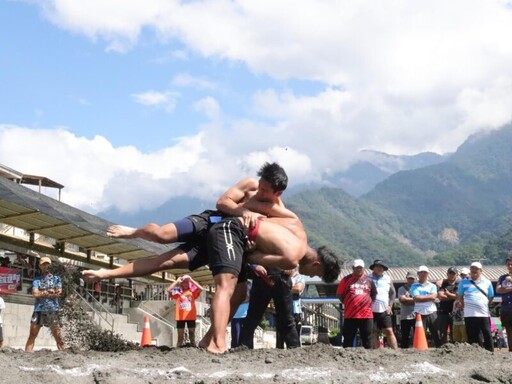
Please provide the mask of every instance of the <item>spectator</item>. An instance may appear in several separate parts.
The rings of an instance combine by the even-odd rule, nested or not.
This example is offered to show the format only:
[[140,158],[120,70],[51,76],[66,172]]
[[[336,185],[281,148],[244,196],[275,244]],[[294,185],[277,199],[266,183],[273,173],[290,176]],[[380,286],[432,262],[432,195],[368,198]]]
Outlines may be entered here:
[[99,302],[101,297],[101,286],[99,281],[97,281],[94,283],[93,290],[93,294],[95,299]]
[[300,296],[303,292],[305,288],[304,276],[299,273],[297,269],[291,271],[291,275],[290,275],[292,282],[293,316],[294,316],[297,332],[299,336],[299,345],[302,325],[302,305]]
[[235,348],[241,345],[241,332],[243,325],[244,320],[247,315],[249,304],[251,285],[252,285],[250,281],[248,281],[247,286],[247,292],[246,297],[244,302],[240,304],[231,321],[231,348]]
[[382,260],[375,260],[373,264],[369,267],[372,272],[368,275],[373,281],[377,289],[377,295],[372,304],[372,308],[374,321],[373,332],[373,348],[379,348],[379,335],[382,330],[383,332],[388,344],[393,349],[398,349],[397,341],[393,331],[392,316],[392,310],[394,302],[396,296],[396,292],[391,279],[388,275],[383,273],[389,269]]
[[[301,310],[301,304],[300,295],[305,288],[304,281],[304,277],[298,273],[297,269],[283,271],[283,274],[289,276],[290,281],[289,284],[291,291],[291,307],[287,306],[286,309],[292,312],[286,313],[282,317],[282,314],[276,313],[276,315],[286,319],[293,319],[295,331],[291,331],[287,328],[288,332],[292,332],[293,337],[297,333],[298,346],[301,346],[301,342],[300,338],[302,325]],[[276,336],[276,348],[284,349],[284,345],[285,339],[289,340],[289,337],[283,338],[281,333],[277,329]]]
[[17,259],[16,257],[15,264],[16,264],[22,267],[24,277],[25,276],[31,278],[33,277],[33,268],[29,261],[27,261],[24,255],[20,253],[16,253]]
[[4,308],[5,310],[5,303],[2,297],[0,295],[0,348],[4,347],[3,346],[4,337],[3,336],[3,321],[2,312]]
[[296,331],[295,323],[293,315],[292,303],[291,280],[290,276],[279,269],[269,269],[268,271],[262,266],[253,264],[251,267],[256,275],[252,283],[252,287],[247,316],[244,320],[241,335],[241,343],[251,349],[254,349],[254,334],[257,327],[261,321],[270,301],[273,300],[276,311],[276,330],[279,335],[276,339],[277,344],[276,347],[283,349],[285,345],[289,349],[296,348],[300,346],[299,336]]
[[418,281],[411,286],[411,295],[413,298],[415,303],[414,310],[415,313],[420,313],[425,330],[429,330],[435,346],[436,347],[442,346],[437,327],[437,308],[435,302],[437,295],[437,289],[436,285],[428,281],[429,268],[423,265],[417,269]]
[[59,314],[58,314],[60,306],[59,299],[62,293],[62,283],[60,277],[52,274],[50,270],[52,260],[48,257],[41,257],[39,264],[41,274],[33,279],[32,294],[36,299],[30,327],[30,333],[25,347],[25,351],[29,352],[33,350],[35,341],[39,333],[41,326],[49,327],[60,351],[64,349],[64,342],[61,334]]
[[122,290],[121,286],[119,284],[115,284],[114,291],[114,296],[112,304],[116,309],[116,313],[120,313],[122,302],[121,296]]
[[357,331],[359,331],[364,349],[371,349],[371,338],[373,327],[373,322],[372,301],[377,297],[377,289],[372,279],[364,274],[364,261],[360,259],[355,259],[352,264],[353,273],[344,277],[339,284],[336,293],[344,307],[343,348],[353,347]]
[[501,295],[502,300],[501,309],[501,316],[502,328],[505,328],[507,337],[507,344],[510,352],[512,355],[512,252],[509,252],[509,256],[506,260],[506,266],[509,272],[499,277],[496,288],[496,292]]
[[398,293],[398,297],[401,304],[400,317],[401,340],[400,347],[403,348],[409,348],[410,344],[410,337],[415,327],[414,306],[415,305],[414,300],[411,295],[411,288],[416,279],[416,275],[412,272],[408,272],[406,276],[406,283],[399,288]]
[[500,349],[501,350],[503,348],[508,348],[507,332],[505,327],[501,326],[503,327],[498,331],[498,346]]
[[188,331],[190,345],[195,346],[195,329],[197,314],[195,300],[199,297],[201,292],[204,288],[188,275],[183,275],[170,285],[169,290],[169,296],[176,301],[175,312],[175,317],[178,335],[177,346],[181,347],[185,346],[185,340],[184,336],[185,326],[186,324]]
[[470,270],[468,268],[464,267],[461,270],[460,275],[459,275],[461,280],[464,279],[465,279],[469,278]]
[[448,329],[453,330],[453,319],[452,314],[455,300],[457,296],[458,280],[458,271],[454,266],[447,269],[447,278],[439,281],[438,297],[440,302],[438,308],[437,318],[438,320],[438,327],[441,343],[444,344],[448,342],[448,340],[453,341],[453,337],[448,333]]
[[452,332],[452,338],[453,342],[459,343],[467,343],[468,341],[465,324],[464,319],[464,313],[463,308],[461,303],[456,300],[453,305],[452,319],[453,323]]
[[479,339],[480,332],[482,332],[483,338],[483,346],[490,351],[494,351],[493,341],[490,326],[490,315],[489,304],[494,295],[493,285],[489,280],[482,276],[482,264],[479,262],[473,262],[470,267],[470,278],[461,280],[458,288],[457,299],[464,308],[464,320],[469,343],[473,344],[476,343],[480,344]]
[[[468,342],[466,330],[464,320],[464,312],[461,303],[456,300],[453,304],[453,310],[452,315],[453,321],[452,336],[453,342],[467,343]],[[459,276],[461,280],[468,278],[470,272],[468,268],[465,267],[461,269]]]

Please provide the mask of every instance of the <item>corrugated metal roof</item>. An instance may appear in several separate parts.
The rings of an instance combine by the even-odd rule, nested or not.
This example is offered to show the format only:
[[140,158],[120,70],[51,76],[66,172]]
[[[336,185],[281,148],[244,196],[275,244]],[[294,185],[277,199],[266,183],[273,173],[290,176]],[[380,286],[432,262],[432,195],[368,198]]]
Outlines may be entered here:
[[[11,226],[54,239],[58,242],[74,244],[82,249],[98,252],[114,258],[124,259],[129,262],[138,259],[161,254],[173,248],[172,247],[138,239],[114,239],[106,236],[106,230],[113,223],[75,208],[6,179],[0,176],[0,222]],[[0,242],[10,244],[17,247],[24,246],[28,249],[33,249],[37,251],[76,259],[79,256],[82,260],[85,255],[76,255],[79,253],[68,252],[64,255],[54,248],[45,249],[44,245],[31,243],[18,238],[13,238],[4,234],[0,234]],[[213,280],[210,272],[206,267],[191,273],[187,270],[175,270],[169,271],[175,275],[187,273],[202,284],[212,284]]]

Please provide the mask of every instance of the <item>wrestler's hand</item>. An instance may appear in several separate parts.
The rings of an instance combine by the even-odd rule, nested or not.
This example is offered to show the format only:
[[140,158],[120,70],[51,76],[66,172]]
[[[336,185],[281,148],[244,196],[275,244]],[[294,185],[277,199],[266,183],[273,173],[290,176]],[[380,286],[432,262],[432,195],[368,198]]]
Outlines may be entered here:
[[251,264],[251,267],[254,271],[257,276],[262,279],[265,283],[271,287],[274,286],[274,281],[267,275],[267,271],[263,266],[255,264]]
[[259,217],[264,217],[264,215],[250,211],[246,210],[248,211],[245,211],[242,217],[243,220],[243,224],[246,231],[255,226],[257,221]]
[[246,251],[249,252],[254,251],[256,247],[256,242],[251,240],[247,240],[246,245]]
[[260,277],[267,276],[267,271],[264,267],[260,265],[253,264],[251,265],[255,273]]

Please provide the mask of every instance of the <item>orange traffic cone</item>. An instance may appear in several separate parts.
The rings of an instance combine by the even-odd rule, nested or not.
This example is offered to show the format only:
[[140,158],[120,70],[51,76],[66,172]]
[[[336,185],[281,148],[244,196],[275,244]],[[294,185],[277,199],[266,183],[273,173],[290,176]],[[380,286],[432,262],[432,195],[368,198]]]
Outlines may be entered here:
[[415,330],[414,333],[413,348],[420,350],[426,350],[428,349],[428,345],[425,332],[422,321],[421,314],[417,313],[416,318]]
[[152,339],[150,326],[149,317],[145,315],[144,320],[144,326],[142,334],[141,342],[141,346],[153,345],[152,344]]

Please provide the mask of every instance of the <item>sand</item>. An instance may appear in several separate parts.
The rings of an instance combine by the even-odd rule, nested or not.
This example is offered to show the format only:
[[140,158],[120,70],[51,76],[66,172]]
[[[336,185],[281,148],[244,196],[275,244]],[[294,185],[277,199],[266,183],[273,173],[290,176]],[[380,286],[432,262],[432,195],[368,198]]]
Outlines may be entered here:
[[512,383],[512,357],[505,351],[488,352],[481,348],[465,344],[445,346],[427,351],[382,349],[378,350],[350,349],[336,348],[324,343],[292,350],[260,349],[231,352],[221,355],[213,355],[196,348],[160,348],[152,347],[122,352],[103,352],[78,350],[74,348],[60,352],[45,350],[29,353],[9,348],[0,349],[1,383],[113,383],[230,383],[380,383]]

